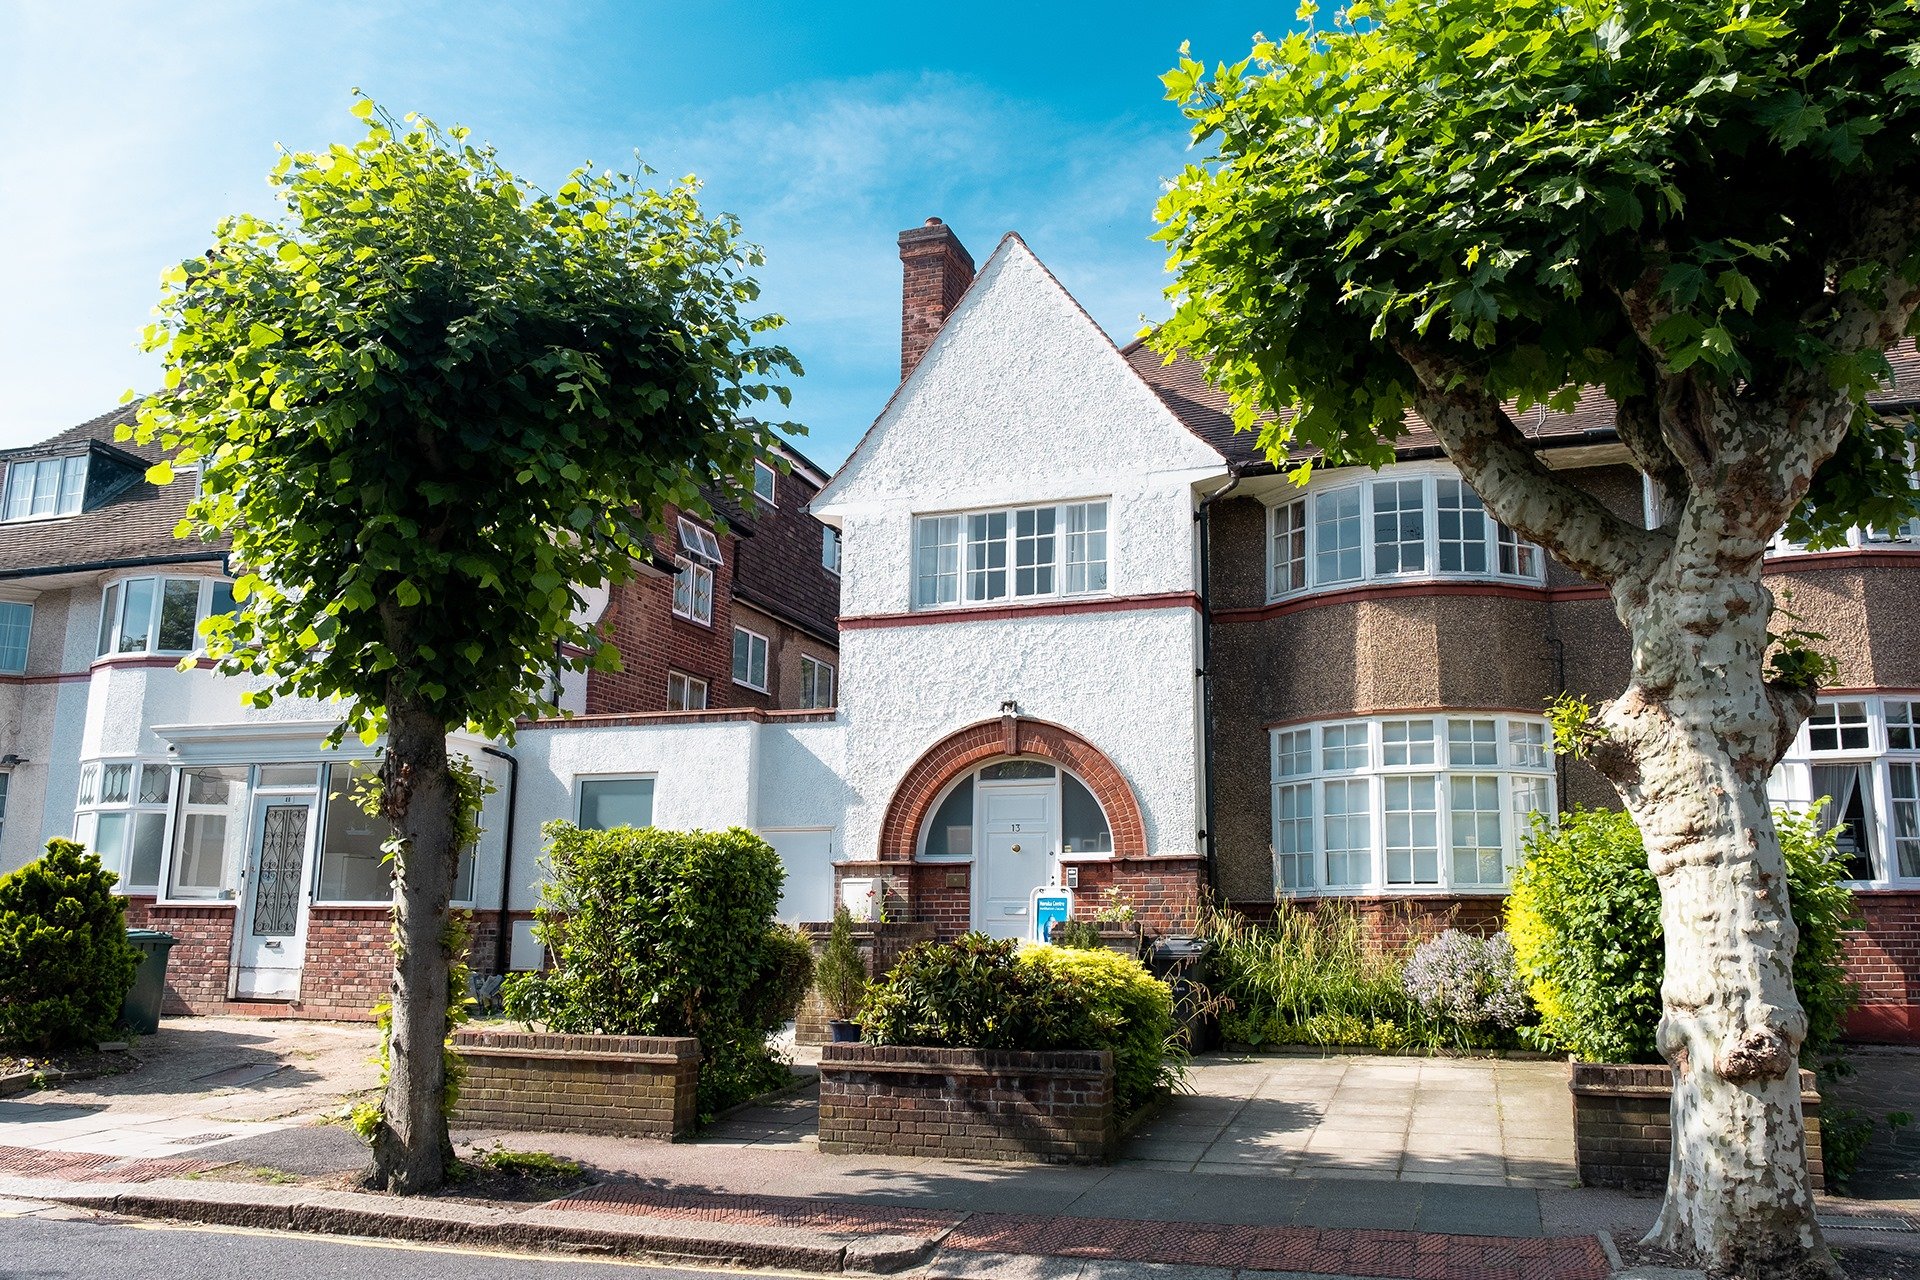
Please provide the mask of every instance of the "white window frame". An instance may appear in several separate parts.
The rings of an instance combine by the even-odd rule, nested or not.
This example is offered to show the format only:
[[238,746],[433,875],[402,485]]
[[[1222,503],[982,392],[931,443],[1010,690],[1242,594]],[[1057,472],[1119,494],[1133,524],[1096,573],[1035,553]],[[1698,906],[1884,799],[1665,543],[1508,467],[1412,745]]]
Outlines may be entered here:
[[[915,611],[955,608],[995,607],[1037,600],[1091,598],[1112,594],[1113,541],[1112,498],[1101,496],[1059,502],[916,514],[914,518],[910,597]],[[935,547],[953,552],[953,568],[944,568],[937,553],[931,574],[923,572],[922,556]],[[1037,526],[1041,512],[1051,512],[1051,533],[1020,532],[1023,516]],[[1003,526],[997,535],[974,537],[976,528],[992,525],[996,518]],[[1101,507],[1101,528],[1088,528],[1091,507]],[[1069,589],[1070,575],[1098,585]],[[1031,574],[1032,589],[1019,590],[1022,571]],[[1038,556],[1041,539],[1050,540],[1046,558]],[[988,584],[997,577],[1001,590],[989,595]],[[1101,556],[1089,554],[1097,536]],[[1070,551],[1070,544],[1079,548],[1078,559]],[[1023,552],[1030,562],[1021,564]],[[1043,579],[1048,589],[1038,589]]]
[[[800,659],[800,704],[803,709],[832,709],[837,705],[835,700],[836,694],[835,681],[837,677],[835,666],[822,659],[803,654]],[[827,690],[824,702],[820,699],[819,687],[823,672]],[[814,669],[815,675],[810,689],[807,673],[810,666]]]
[[[58,457],[14,461],[7,465],[3,491],[0,495],[0,522],[11,523],[67,517],[77,513],[83,508],[91,454],[83,453]],[[53,477],[47,509],[35,511],[40,475],[48,471]],[[17,484],[30,477],[33,485],[25,490],[24,502],[16,502]],[[16,514],[16,506],[27,509]]]
[[711,626],[714,589],[714,574],[710,568],[687,557],[678,557],[675,562],[678,567],[675,577],[672,604],[672,615],[702,626]]
[[[769,692],[768,670],[770,661],[771,649],[768,637],[749,628],[735,624],[733,630],[734,662],[733,683],[761,693]],[[738,668],[739,647],[743,636],[748,639],[746,680],[742,678]],[[760,683],[752,681],[753,667],[753,645],[758,643],[760,662]]]
[[[1268,602],[1372,585],[1430,581],[1506,582],[1544,585],[1545,553],[1501,524],[1482,504],[1485,570],[1441,569],[1439,488],[1442,481],[1456,480],[1472,491],[1456,470],[1443,463],[1408,463],[1383,467],[1377,472],[1345,467],[1317,474],[1304,489],[1284,486],[1266,498],[1266,573]],[[1421,541],[1391,544],[1408,549],[1394,556],[1398,562],[1418,557],[1418,567],[1381,568],[1380,557],[1390,544],[1375,541],[1378,520],[1387,514],[1377,501],[1388,486],[1418,484]],[[1338,559],[1355,551],[1343,541],[1323,550],[1322,530],[1336,527],[1330,503],[1357,500],[1358,574],[1347,575],[1338,568]],[[1344,529],[1354,517],[1342,514],[1336,524]],[[1448,545],[1472,545],[1460,538],[1446,538]]]
[[618,773],[591,773],[574,775],[571,788],[572,794],[571,820],[576,827],[581,824],[585,784],[596,782],[645,781],[653,784],[649,797],[649,820],[656,819],[660,788],[657,772],[623,772]]
[[682,556],[715,566],[724,562],[717,534],[685,516],[680,516],[677,523]]
[[822,524],[822,566],[828,572],[836,576],[841,575],[842,553],[843,541],[841,531],[833,526]]
[[1858,766],[1867,772],[1870,852],[1875,856],[1872,877],[1843,881],[1853,889],[1912,889],[1920,886],[1920,875],[1900,875],[1899,840],[1892,785],[1892,771],[1895,766],[1920,766],[1920,724],[1907,736],[1912,746],[1894,746],[1887,713],[1893,704],[1914,704],[1910,715],[1920,722],[1920,689],[1870,693],[1833,693],[1820,697],[1815,716],[1839,704],[1861,704],[1866,729],[1865,744],[1814,749],[1814,717],[1803,724],[1793,745],[1769,781],[1769,798],[1775,803],[1805,810],[1820,796],[1814,790],[1812,769],[1815,765]]
[[[770,508],[777,507],[777,470],[766,462],[757,460],[754,464],[754,473],[752,490],[756,500]],[[763,478],[765,482],[763,493],[762,482]]]
[[[172,825],[172,801],[175,785],[172,762],[126,758],[89,759],[81,764],[72,829],[72,839],[98,854],[98,827],[103,816],[124,815],[126,824],[118,866],[113,868],[122,877],[112,891],[120,896],[160,896],[168,871]],[[162,826],[160,854],[154,882],[135,885],[128,877],[128,857],[142,815],[160,815]],[[123,800],[108,800],[102,797],[101,782],[108,768],[126,767],[130,770],[127,797]],[[158,799],[148,799],[150,780],[156,776],[161,780]]]
[[[1275,893],[1282,897],[1481,894],[1506,893],[1527,832],[1520,817],[1542,795],[1548,815],[1557,814],[1557,782],[1552,754],[1539,755],[1534,737],[1547,741],[1544,717],[1463,708],[1429,712],[1363,716],[1277,726],[1269,729],[1270,825]],[[1388,876],[1389,790],[1424,791],[1427,780],[1432,782],[1435,872],[1433,880],[1390,881]],[[1494,815],[1499,825],[1502,875],[1497,882],[1456,876],[1453,833],[1456,789],[1481,787],[1487,778],[1495,779],[1496,808],[1461,810],[1462,815]],[[1364,880],[1336,872],[1329,855],[1338,855],[1343,869],[1360,855],[1368,868]],[[1364,855],[1350,842],[1357,820],[1366,837]],[[1395,763],[1387,763],[1390,732],[1399,739]],[[1348,842],[1334,849],[1328,835],[1335,825]],[[1328,796],[1338,790],[1340,812],[1329,812]],[[1310,839],[1301,839],[1300,817],[1310,818]]]
[[[915,834],[915,861],[937,864],[965,864],[979,859],[979,850],[982,773],[993,766],[1018,761],[1040,763],[1053,768],[1053,805],[1055,817],[1052,848],[1045,852],[1049,858],[1067,858],[1075,862],[1109,859],[1117,856],[1111,851],[1077,851],[1071,854],[1064,853],[1065,831],[1064,778],[1071,777],[1092,798],[1106,826],[1108,845],[1114,842],[1112,819],[1097,793],[1080,774],[1051,759],[1003,756],[984,761],[959,773],[942,786],[921,819],[920,828]],[[954,791],[969,780],[973,783],[973,813],[969,824],[975,847],[966,853],[928,853],[927,844],[933,822]],[[983,881],[976,875],[973,882],[976,887]]]
[[25,610],[24,633],[19,648],[19,658],[17,664],[7,660],[5,648],[0,647],[0,674],[24,675],[31,657],[32,633],[35,606],[30,602],[10,600],[0,600],[0,615],[4,615],[7,610]]
[[[667,684],[667,710],[674,712],[706,711],[710,704],[710,688],[708,680],[675,670],[669,670]],[[676,681],[681,683],[683,706],[674,706]],[[698,705],[692,705],[694,689],[699,693]]]
[[[135,574],[103,582],[96,642],[95,660],[144,655],[183,656],[198,652],[203,648],[199,627],[210,615],[220,586],[232,589],[232,581],[223,578],[195,575]],[[161,622],[169,583],[196,583],[196,596],[192,645],[187,648],[159,648]],[[122,650],[117,646],[124,627],[128,587],[138,582],[152,582],[154,587],[145,629],[145,644],[142,648]]]

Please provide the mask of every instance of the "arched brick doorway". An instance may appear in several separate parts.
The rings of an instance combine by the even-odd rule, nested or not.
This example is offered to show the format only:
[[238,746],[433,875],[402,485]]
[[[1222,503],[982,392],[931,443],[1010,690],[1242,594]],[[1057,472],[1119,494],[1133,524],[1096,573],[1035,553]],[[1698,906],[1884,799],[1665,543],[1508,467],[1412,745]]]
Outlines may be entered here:
[[916,857],[919,835],[934,803],[949,782],[978,765],[1011,755],[1049,760],[1075,774],[1099,802],[1111,830],[1114,858],[1145,857],[1144,822],[1132,789],[1106,755],[1075,732],[1053,723],[1008,715],[961,729],[933,745],[907,770],[890,801],[880,832],[879,859],[883,862],[911,862]]

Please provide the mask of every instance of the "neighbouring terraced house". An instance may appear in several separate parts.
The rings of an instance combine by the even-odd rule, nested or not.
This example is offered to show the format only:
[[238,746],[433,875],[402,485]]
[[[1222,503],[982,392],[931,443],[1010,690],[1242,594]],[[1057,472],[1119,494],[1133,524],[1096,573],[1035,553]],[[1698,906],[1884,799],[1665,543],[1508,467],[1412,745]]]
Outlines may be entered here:
[[[538,826],[548,819],[756,828],[780,851],[790,873],[784,915],[819,921],[841,900],[936,930],[1028,935],[1036,888],[1070,885],[1081,915],[1118,893],[1156,934],[1180,931],[1202,892],[1257,912],[1283,897],[1349,899],[1386,930],[1445,920],[1492,926],[1533,813],[1615,801],[1594,773],[1549,751],[1544,705],[1562,690],[1606,698],[1625,685],[1629,650],[1607,596],[1495,522],[1416,422],[1387,468],[1319,470],[1304,490],[1257,451],[1193,364],[1111,341],[1017,236],[1007,235],[979,270],[951,229],[936,220],[903,233],[902,384],[830,481],[793,454],[764,510],[746,496],[720,499],[727,529],[672,521],[655,574],[616,599],[589,602],[622,646],[627,675],[565,688],[573,718],[527,724],[511,743],[458,742],[500,782],[464,883],[479,924],[478,969],[539,963],[526,923],[538,886]],[[8,455],[0,556],[0,655],[11,702],[0,740],[11,789],[0,853],[13,866],[48,836],[78,834],[127,867],[135,916],[188,939],[174,954],[172,1008],[361,1015],[384,985],[379,873],[366,832],[327,795],[324,707],[241,712],[232,682],[155,655],[189,644],[186,615],[225,606],[218,548],[189,551],[165,536],[185,496],[143,487],[140,457],[110,444],[110,420]],[[1783,803],[1832,796],[1862,919],[1848,954],[1865,996],[1853,1030],[1874,1039],[1920,1041],[1920,559],[1920,529],[1863,532],[1834,552],[1779,546],[1767,571],[1807,627],[1829,635],[1842,670],[1774,780]],[[1565,414],[1534,411],[1520,422],[1550,463],[1635,518],[1648,501],[1601,399]],[[1920,357],[1905,347],[1882,407],[1907,411],[1920,396]]]

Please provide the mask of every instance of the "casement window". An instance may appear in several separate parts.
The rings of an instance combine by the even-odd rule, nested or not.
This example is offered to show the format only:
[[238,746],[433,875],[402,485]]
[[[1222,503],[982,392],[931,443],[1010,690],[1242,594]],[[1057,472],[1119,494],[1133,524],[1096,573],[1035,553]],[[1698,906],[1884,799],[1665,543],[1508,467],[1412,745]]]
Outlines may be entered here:
[[670,672],[668,676],[667,707],[668,711],[694,711],[707,709],[708,704],[708,682],[702,679],[678,672]]
[[753,492],[758,501],[770,507],[776,505],[777,474],[774,468],[763,462],[756,461],[754,465]]
[[171,766],[163,762],[97,761],[81,765],[74,823],[74,839],[98,854],[104,867],[120,877],[114,891],[124,894],[157,894],[167,827],[172,774]]
[[744,628],[736,627],[733,632],[732,677],[734,682],[760,692],[767,692],[768,642],[766,637]]
[[654,777],[650,775],[583,777],[576,780],[576,825],[583,829],[604,830],[619,827],[645,828],[653,824]]
[[1109,534],[1107,501],[1096,501],[922,517],[915,519],[914,604],[916,608],[1099,593],[1108,590]]
[[1769,781],[1772,801],[1804,808],[1825,797],[1819,820],[1823,831],[1839,827],[1836,842],[1847,880],[1861,887],[1909,887],[1920,882],[1920,692],[1898,694],[1844,697],[1823,700],[1810,715],[1795,744]]
[[199,647],[199,624],[206,617],[232,613],[236,608],[232,583],[218,579],[140,577],[111,582],[104,591],[96,651],[97,656],[131,653],[187,654]]
[[173,848],[167,896],[176,899],[233,899],[246,851],[250,769],[245,766],[202,766],[182,769],[179,783]]
[[822,525],[822,540],[821,563],[826,570],[836,575],[841,573],[842,540],[841,531],[831,526]]
[[84,455],[18,462],[8,465],[4,501],[4,520],[14,521],[74,514],[81,509],[84,497],[89,457]]
[[719,544],[713,532],[682,516],[678,521],[678,534],[681,553],[676,559],[677,566],[672,611],[676,616],[704,625],[711,625],[714,583],[713,568],[722,562]]
[[819,709],[832,708],[835,704],[834,680],[835,674],[833,666],[812,657],[803,655],[800,660],[800,707],[807,709]]
[[1313,482],[1306,493],[1272,505],[1268,519],[1268,578],[1270,598],[1364,583],[1458,577],[1541,581],[1544,564],[1538,548],[1492,518],[1475,492],[1457,474],[1401,466],[1367,481],[1352,480],[1349,472],[1334,472]]
[[1535,716],[1438,715],[1370,717],[1275,729],[1271,734],[1273,871],[1276,891],[1285,894],[1503,890],[1532,830],[1534,814],[1553,814],[1553,774],[1545,721]]
[[12,602],[0,602],[0,674],[23,674],[26,670],[34,607],[29,603]]

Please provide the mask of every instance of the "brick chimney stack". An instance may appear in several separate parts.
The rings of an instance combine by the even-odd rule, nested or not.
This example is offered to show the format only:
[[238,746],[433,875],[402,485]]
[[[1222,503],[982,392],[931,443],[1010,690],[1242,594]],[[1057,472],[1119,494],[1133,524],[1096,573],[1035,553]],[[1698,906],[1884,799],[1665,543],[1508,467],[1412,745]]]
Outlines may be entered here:
[[898,241],[903,270],[901,376],[903,381],[915,368],[975,276],[974,260],[951,229],[937,217],[929,217],[923,226],[901,232]]

